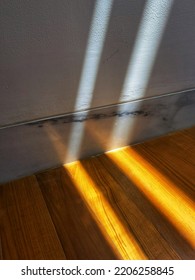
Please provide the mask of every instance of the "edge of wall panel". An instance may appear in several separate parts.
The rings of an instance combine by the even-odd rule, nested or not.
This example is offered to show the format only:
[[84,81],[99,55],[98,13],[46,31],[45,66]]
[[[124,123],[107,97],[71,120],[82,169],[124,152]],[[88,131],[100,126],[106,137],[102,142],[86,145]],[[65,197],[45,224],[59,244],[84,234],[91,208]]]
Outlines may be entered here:
[[195,125],[195,90],[191,90],[169,95],[130,102],[71,114],[38,120],[3,128],[0,131],[0,183],[2,183],[35,173],[36,172],[61,165],[76,160],[101,153],[110,150],[124,146],[139,143],[152,138],[164,135],[171,132],[191,127]]

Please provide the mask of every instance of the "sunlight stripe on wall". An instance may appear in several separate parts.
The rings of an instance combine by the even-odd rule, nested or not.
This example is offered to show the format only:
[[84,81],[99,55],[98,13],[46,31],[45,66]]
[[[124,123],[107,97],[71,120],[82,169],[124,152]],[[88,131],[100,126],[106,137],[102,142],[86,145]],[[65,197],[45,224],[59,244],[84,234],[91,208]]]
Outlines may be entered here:
[[[77,111],[89,108],[91,104],[94,89],[98,70],[104,43],[111,12],[112,8],[113,0],[97,0],[93,16],[90,30],[88,40],[82,71],[75,104],[74,111]],[[68,147],[67,151],[66,162],[74,160],[78,158],[79,154],[80,146],[82,141],[84,129],[84,123],[75,123],[72,128]],[[88,114],[84,112],[83,114]]]

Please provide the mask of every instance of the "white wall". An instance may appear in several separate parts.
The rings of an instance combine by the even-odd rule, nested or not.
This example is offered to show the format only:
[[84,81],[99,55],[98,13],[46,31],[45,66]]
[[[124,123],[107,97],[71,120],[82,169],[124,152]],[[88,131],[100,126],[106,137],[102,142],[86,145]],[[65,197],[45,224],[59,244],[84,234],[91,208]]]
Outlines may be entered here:
[[[90,27],[92,27],[97,6],[102,0],[41,0],[37,1],[29,0],[0,0],[0,122],[1,126],[70,112],[81,109],[91,108],[118,103],[123,92],[125,102],[151,96],[156,96],[195,87],[195,0],[175,0],[172,7],[168,7],[171,0],[113,0],[111,11],[104,16],[104,7],[101,13],[97,13],[100,29],[96,23],[90,33]],[[94,43],[104,39],[102,51],[89,52],[93,60],[100,56],[100,60],[90,102],[83,102],[81,108],[75,106],[82,74],[90,35]],[[140,80],[124,93],[124,85],[129,63],[134,55],[141,60],[137,62],[138,68],[134,72]],[[142,35],[140,50],[141,57],[135,54],[135,45],[140,34]],[[154,64],[147,67],[146,58],[151,56]],[[143,77],[145,73],[149,73],[149,82],[143,84]],[[108,0],[103,0],[104,4],[108,4]]]
[[0,183],[21,177],[44,169],[54,167],[75,160],[100,153],[121,146],[132,144],[195,125],[195,0],[36,0],[0,0]]

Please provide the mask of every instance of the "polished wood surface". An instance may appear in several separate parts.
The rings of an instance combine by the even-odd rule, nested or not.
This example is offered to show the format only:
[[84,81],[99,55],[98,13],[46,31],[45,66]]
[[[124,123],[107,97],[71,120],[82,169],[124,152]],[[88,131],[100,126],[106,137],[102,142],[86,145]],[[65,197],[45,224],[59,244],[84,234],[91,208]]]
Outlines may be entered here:
[[59,168],[47,171],[9,183],[0,186],[0,259],[195,259],[195,127],[137,145],[116,150],[91,158],[71,163]]
[[88,209],[85,202],[75,187],[73,182],[64,168],[63,167],[40,174],[37,177],[42,193],[47,205],[50,214],[55,226],[64,251],[68,259],[116,259],[115,254],[110,247],[101,232],[94,218]]
[[59,239],[52,221],[43,198],[36,179],[34,175],[20,180],[6,184],[0,187],[0,226],[1,248],[1,254],[3,259],[64,259],[66,258]]

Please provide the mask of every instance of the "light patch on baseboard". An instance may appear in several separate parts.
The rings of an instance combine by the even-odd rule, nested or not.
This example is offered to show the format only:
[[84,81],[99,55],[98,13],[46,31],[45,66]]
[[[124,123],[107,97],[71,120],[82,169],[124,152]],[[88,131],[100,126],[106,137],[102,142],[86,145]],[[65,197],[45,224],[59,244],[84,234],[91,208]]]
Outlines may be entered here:
[[[100,61],[105,39],[113,3],[113,0],[106,0],[108,1],[101,0],[97,0],[96,3],[91,25],[85,56],[78,90],[75,104],[74,111],[83,110],[81,109],[89,108],[92,100],[96,79]],[[66,156],[66,160],[69,161],[73,158],[78,157],[79,151],[83,136],[84,130],[84,125],[83,123],[79,125],[77,124],[73,125],[68,146],[68,153]]]
[[[142,17],[132,53],[129,63],[120,98],[119,103],[127,101],[132,99],[135,92],[136,94],[136,99],[144,98],[145,93],[156,57],[161,41],[170,13],[174,0],[148,0]],[[118,145],[118,140],[121,136],[122,141],[121,145],[126,142],[131,133],[133,133],[133,125],[131,121],[129,122],[119,119],[113,128],[113,132],[110,141],[112,142],[112,146],[115,147]],[[119,112],[123,106],[119,107]],[[139,107],[136,109],[139,110]]]

